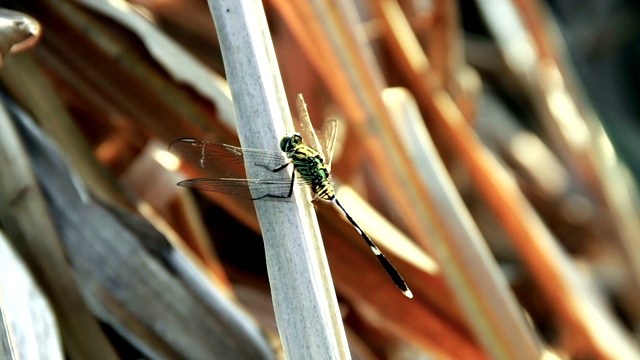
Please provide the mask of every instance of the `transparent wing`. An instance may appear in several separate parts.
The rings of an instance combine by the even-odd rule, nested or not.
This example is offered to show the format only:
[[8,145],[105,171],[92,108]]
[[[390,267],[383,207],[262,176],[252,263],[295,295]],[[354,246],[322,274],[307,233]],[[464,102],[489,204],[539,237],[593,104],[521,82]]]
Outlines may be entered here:
[[[280,167],[288,161],[282,152],[257,149],[244,149],[234,146],[189,138],[183,138],[172,142],[169,147],[169,151],[184,161],[199,168],[203,169],[212,174],[212,178],[200,178],[181,181],[178,185],[189,188],[235,195],[251,199],[265,197],[270,200],[277,200],[274,196],[286,196],[291,190],[291,178],[285,175],[286,171],[275,173],[272,170]],[[251,179],[246,178],[245,166],[253,168],[251,172],[257,176]],[[305,185],[306,181],[297,177],[294,182],[296,186]],[[251,195],[250,186],[255,194]]]
[[177,139],[169,145],[169,151],[184,161],[207,171],[214,177],[220,178],[243,179],[247,178],[245,168],[251,167],[252,171],[253,177],[258,179],[274,177],[272,170],[281,166],[287,162],[285,155],[279,151],[271,151],[260,149],[245,149],[225,144],[215,143],[204,140],[198,140],[190,138]]
[[301,135],[306,144],[314,149],[320,153],[323,159],[326,159],[322,146],[316,134],[312,124],[308,113],[306,104],[303,98],[302,94],[298,94],[297,101],[297,108],[299,120],[301,131]]
[[303,98],[302,94],[298,94],[297,103],[297,107],[301,131],[301,135],[307,144],[319,152],[327,165],[330,173],[333,155],[333,151],[337,136],[338,121],[334,119],[331,119],[325,122],[319,136],[316,133],[312,124],[308,113],[306,104]]
[[335,142],[336,142],[338,126],[338,121],[335,119],[330,119],[325,122],[322,129],[320,134],[320,138],[323,142],[322,146],[324,154],[325,163],[327,164],[329,172],[331,172],[332,161],[334,149]]
[[[249,199],[256,199],[263,198],[269,200],[287,200],[291,190],[291,183],[290,179],[238,179],[222,178],[218,179],[208,178],[198,178],[179,182],[178,185],[185,187],[204,191],[208,191],[229,194],[242,197]],[[299,186],[305,183],[299,181],[295,181],[293,186]],[[252,195],[250,188],[254,191]]]

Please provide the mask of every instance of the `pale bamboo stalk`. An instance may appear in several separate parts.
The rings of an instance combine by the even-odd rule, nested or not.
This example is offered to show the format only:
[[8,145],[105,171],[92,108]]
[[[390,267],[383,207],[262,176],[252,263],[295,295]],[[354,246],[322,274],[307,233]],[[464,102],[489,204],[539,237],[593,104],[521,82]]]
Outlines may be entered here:
[[0,273],[0,359],[41,359],[60,360],[64,359],[64,353],[54,312],[48,300],[29,271],[27,266],[2,232],[0,230],[0,263],[3,269]]
[[[392,52],[397,58],[397,62],[404,65],[400,67],[413,82],[412,86],[419,102],[442,126],[443,133],[469,169],[473,181],[512,239],[523,260],[544,291],[555,311],[573,321],[575,336],[583,338],[601,357],[616,357],[615,352],[620,357],[635,359],[638,355],[638,350],[593,292],[588,289],[584,281],[571,264],[567,255],[558,245],[556,240],[546,227],[517,186],[514,180],[487,150],[479,140],[454,102],[434,78],[416,76],[422,69],[413,69],[411,64],[415,63],[417,59],[409,59],[407,54],[400,51]],[[399,47],[398,38],[388,37],[394,47]],[[600,334],[605,333],[612,335],[604,339]]]
[[[546,132],[554,142],[554,146],[559,149],[564,160],[587,187],[599,206],[604,206],[611,215],[611,224],[601,224],[606,232],[602,237],[613,238],[621,249],[630,280],[621,298],[622,306],[627,314],[632,317],[636,330],[640,324],[640,308],[636,299],[640,296],[640,239],[637,235],[640,231],[640,198],[637,185],[628,179],[626,166],[620,161],[598,116],[587,98],[580,82],[576,76],[560,31],[547,6],[539,1],[529,1],[513,0],[514,6],[531,36],[538,55],[538,75],[534,79],[541,79],[531,85]],[[586,128],[588,132],[583,142],[577,144],[573,142],[572,130],[567,132],[565,121],[575,121],[574,129]],[[563,102],[550,101],[560,98],[558,94],[562,95]]]
[[397,131],[404,137],[409,152],[424,182],[433,194],[438,194],[435,204],[449,230],[448,241],[435,243],[434,248],[437,252],[437,258],[448,260],[442,262],[442,270],[466,315],[470,326],[486,351],[495,359],[526,358],[535,359],[542,355],[535,336],[527,325],[519,305],[486,244],[485,240],[470,215],[448,174],[437,152],[413,97],[405,89],[387,89],[383,94],[384,99],[395,115]]
[[19,136],[4,107],[0,111],[0,166],[4,169],[0,173],[0,217],[10,237],[21,239],[22,246],[20,250],[32,267],[34,274],[42,280],[42,284],[54,307],[59,321],[63,340],[71,359],[118,359],[117,355],[102,332],[97,322],[89,311],[77,287],[76,281],[67,262],[54,225],[49,216],[44,197],[31,170],[31,165],[22,145],[19,140]]
[[[637,299],[640,294],[640,243],[638,236],[640,229],[638,204],[640,199],[637,187],[627,179],[626,170],[618,158],[608,137],[590,104],[585,99],[579,83],[572,77],[573,71],[565,53],[565,49],[553,18],[546,14],[543,4],[537,1],[527,2],[516,0],[478,1],[479,8],[511,72],[516,76],[532,103],[548,138],[561,159],[599,210],[590,220],[598,233],[619,248],[629,281],[626,285],[625,294],[621,296],[623,308],[637,325],[640,318],[640,308],[637,304]],[[594,344],[606,345],[594,337]],[[594,216],[604,213],[608,216]]]
[[[264,238],[266,258],[276,318],[286,357],[293,359],[350,359],[345,335],[316,219],[308,198],[296,188],[292,202],[255,201],[256,210]],[[243,147],[277,150],[280,137],[287,131],[293,131],[293,127],[262,3],[257,0],[214,0],[209,2],[221,47],[227,77],[236,109],[239,138]],[[247,176],[252,176],[250,167]]]
[[0,358],[10,360],[14,360],[18,359],[17,352],[11,329],[8,323],[6,313],[6,304],[4,303],[2,290],[0,287]]

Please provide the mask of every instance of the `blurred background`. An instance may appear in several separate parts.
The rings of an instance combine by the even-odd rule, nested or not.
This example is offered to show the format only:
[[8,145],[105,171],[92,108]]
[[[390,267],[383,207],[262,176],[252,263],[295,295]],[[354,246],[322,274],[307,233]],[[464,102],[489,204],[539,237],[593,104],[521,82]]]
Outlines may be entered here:
[[[410,301],[394,286],[360,237],[334,208],[314,201],[351,354],[353,359],[537,359],[640,359],[640,230],[637,180],[640,175],[640,3],[618,0],[550,1],[498,0],[364,0],[360,1],[266,0],[263,5],[286,93],[295,118],[295,97],[302,92],[316,128],[332,117],[340,123],[332,170],[340,200],[394,264],[416,296]],[[251,201],[219,193],[191,191],[175,185],[182,180],[208,174],[173,157],[166,149],[175,138],[192,137],[239,146],[233,104],[210,8],[205,0],[15,0],[4,0],[0,14],[1,90],[0,144],[0,358],[118,359],[285,358],[271,299],[260,227]]]

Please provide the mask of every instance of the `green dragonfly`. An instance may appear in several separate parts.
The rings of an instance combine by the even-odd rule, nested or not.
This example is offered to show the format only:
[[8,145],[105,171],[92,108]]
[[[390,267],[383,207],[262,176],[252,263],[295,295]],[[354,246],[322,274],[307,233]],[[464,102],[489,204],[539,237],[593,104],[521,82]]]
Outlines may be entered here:
[[[313,147],[308,145],[299,133],[288,134],[281,139],[280,144],[281,152],[258,149],[250,149],[189,138],[178,139],[170,144],[169,150],[180,158],[211,173],[213,177],[192,179],[179,182],[178,185],[189,188],[237,195],[253,199],[286,200],[292,196],[294,186],[300,185],[309,186],[315,196],[313,200],[318,199],[331,202],[338,207],[365,241],[398,288],[408,297],[412,298],[413,294],[399,273],[374,243],[349,214],[337,199],[330,176],[332,156],[337,133],[337,121],[331,120],[326,122],[323,130],[325,143],[321,144],[312,126],[303,98],[299,94],[297,103],[301,126],[306,138],[313,142]],[[292,176],[279,177],[276,175],[290,165],[294,166]],[[252,178],[246,178],[245,167],[250,167],[256,175]]]

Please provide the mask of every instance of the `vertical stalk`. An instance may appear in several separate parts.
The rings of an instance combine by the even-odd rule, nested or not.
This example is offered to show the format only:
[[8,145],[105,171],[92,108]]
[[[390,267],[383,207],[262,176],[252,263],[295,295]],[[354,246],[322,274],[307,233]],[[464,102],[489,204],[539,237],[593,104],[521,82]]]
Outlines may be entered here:
[[[255,201],[256,210],[264,238],[267,266],[277,323],[287,358],[298,359],[345,359],[350,357],[325,254],[314,213],[309,201],[308,193],[302,193],[296,188],[291,202]],[[286,130],[294,130],[262,4],[259,0],[216,0],[209,2],[221,47],[227,77],[234,102],[237,118],[238,133],[242,147],[277,150],[280,137],[284,135]],[[247,169],[247,175],[251,177],[251,169]]]

